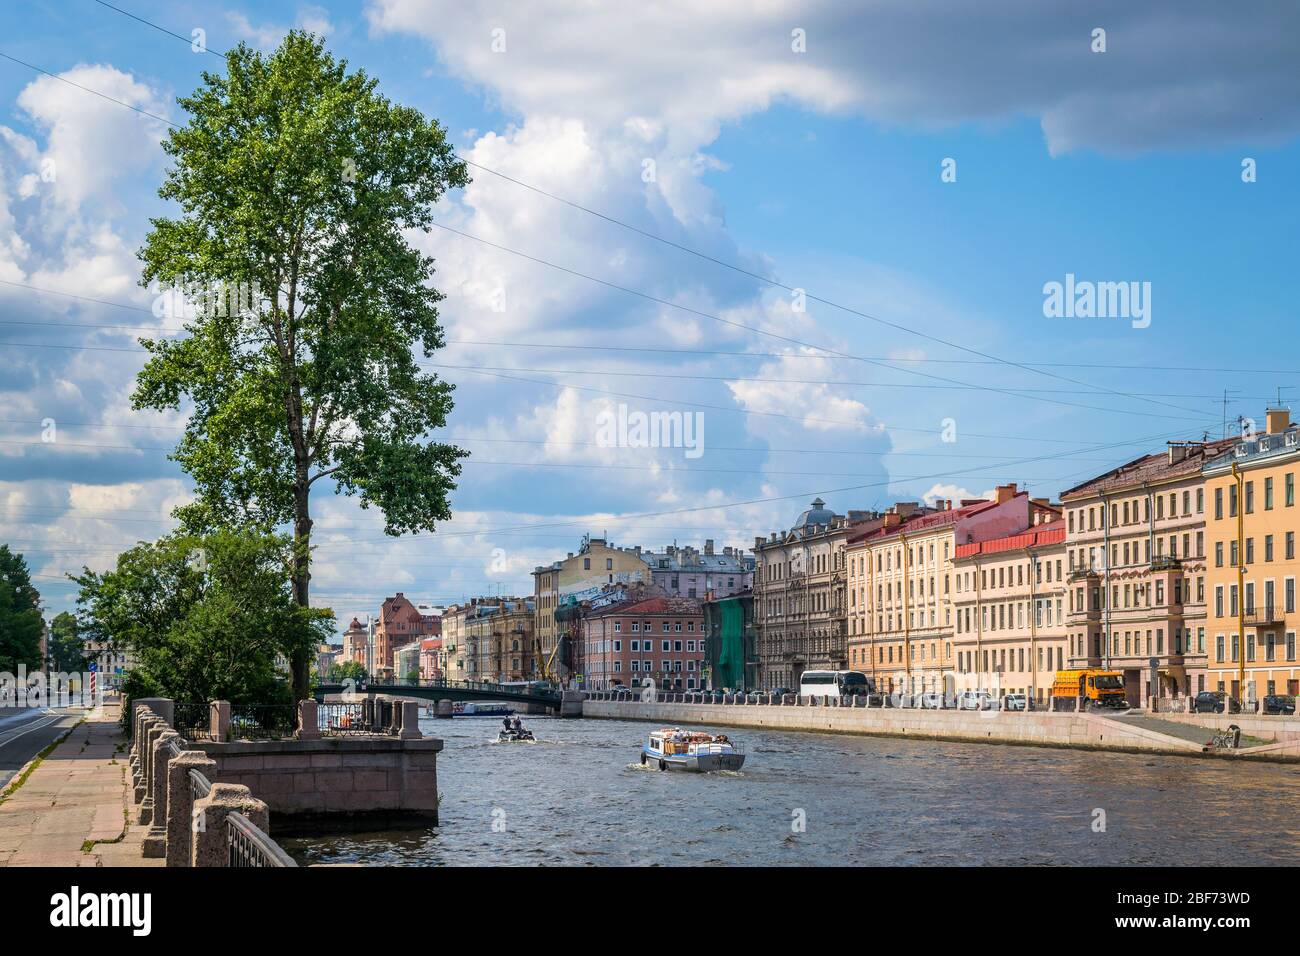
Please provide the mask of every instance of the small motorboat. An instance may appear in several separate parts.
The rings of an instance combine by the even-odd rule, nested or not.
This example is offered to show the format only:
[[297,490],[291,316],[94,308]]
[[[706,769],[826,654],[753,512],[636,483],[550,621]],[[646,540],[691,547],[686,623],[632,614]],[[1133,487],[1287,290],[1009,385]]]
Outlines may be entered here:
[[517,730],[519,731],[502,729],[498,734],[497,742],[535,742],[535,738],[532,732],[526,729]]
[[735,771],[741,768],[745,760],[743,746],[722,734],[683,730],[679,728],[666,728],[650,733],[641,754],[641,764],[654,765],[661,770],[676,769],[700,772]]

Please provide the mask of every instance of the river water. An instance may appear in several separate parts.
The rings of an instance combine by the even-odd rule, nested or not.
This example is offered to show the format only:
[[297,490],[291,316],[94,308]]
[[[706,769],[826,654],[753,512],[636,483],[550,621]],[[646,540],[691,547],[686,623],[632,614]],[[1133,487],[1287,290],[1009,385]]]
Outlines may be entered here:
[[721,728],[746,746],[746,767],[735,775],[662,772],[639,765],[639,748],[652,725],[644,722],[531,717],[525,720],[539,740],[534,744],[496,744],[497,718],[421,719],[422,731],[446,741],[439,758],[440,826],[423,830],[284,841],[299,863],[361,863],[371,865],[1029,865],[1276,865],[1285,861],[1300,838],[1300,767],[1118,753]]

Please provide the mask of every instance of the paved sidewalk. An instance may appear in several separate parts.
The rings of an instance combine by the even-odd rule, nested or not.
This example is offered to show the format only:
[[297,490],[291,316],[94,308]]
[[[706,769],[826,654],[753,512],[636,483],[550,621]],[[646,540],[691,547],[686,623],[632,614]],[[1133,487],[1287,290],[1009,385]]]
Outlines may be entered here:
[[0,866],[162,866],[161,859],[143,859],[140,846],[147,828],[127,823],[129,804],[127,744],[118,724],[119,708],[116,703],[106,705],[95,719],[82,722],[36,768],[17,791],[0,802]]
[[[1206,744],[1215,734],[1215,730],[1197,725],[1168,720],[1138,711],[1131,711],[1126,714],[1110,716],[1110,719],[1125,722],[1149,730],[1178,738],[1202,745]],[[1258,746],[1270,742],[1242,735],[1242,747]]]

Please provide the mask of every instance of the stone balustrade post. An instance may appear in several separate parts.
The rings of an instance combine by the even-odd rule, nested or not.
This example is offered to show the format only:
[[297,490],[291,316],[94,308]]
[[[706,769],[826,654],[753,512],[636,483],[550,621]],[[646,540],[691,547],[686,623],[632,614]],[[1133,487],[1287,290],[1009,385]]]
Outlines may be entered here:
[[149,772],[153,750],[153,741],[149,739],[156,727],[166,727],[162,719],[147,711],[140,723],[138,742],[136,746],[138,750],[138,767],[139,773],[135,775],[133,799],[139,806],[140,819],[136,819],[136,823],[148,823],[148,819],[144,817],[144,805],[153,803],[149,798]]
[[184,741],[169,725],[162,725],[167,728],[153,740],[151,755],[151,778],[149,791],[152,807],[150,827],[142,842],[142,855],[146,858],[163,858],[166,854],[166,842],[168,834],[167,805],[169,794],[169,764],[174,757],[173,742],[178,746]]
[[225,742],[229,738],[231,723],[231,705],[229,701],[215,700],[210,703],[209,724],[209,732],[212,740],[219,742]]
[[167,779],[166,826],[166,866],[171,867],[190,867],[192,858],[194,797],[189,770],[196,770],[211,780],[216,771],[216,762],[201,751],[183,751],[179,756],[173,757],[168,764]]
[[142,759],[145,769],[143,784],[143,798],[140,803],[138,824],[153,826],[155,818],[155,809],[161,812],[162,808],[155,803],[158,773],[160,768],[160,760],[158,742],[165,734],[176,734],[162,718],[157,718],[148,725],[143,745]]
[[318,739],[320,735],[318,720],[318,702],[313,699],[309,700],[304,699],[298,702],[298,728],[295,735],[300,740]]
[[266,804],[255,798],[246,786],[213,782],[209,795],[195,802],[192,811],[192,830],[193,836],[190,865],[194,867],[226,867],[229,863],[229,852],[226,831],[226,819],[231,812],[239,812],[264,831],[269,831],[269,812]]
[[410,700],[400,701],[401,719],[401,725],[398,735],[400,739],[418,739],[422,737],[418,724],[418,701]]

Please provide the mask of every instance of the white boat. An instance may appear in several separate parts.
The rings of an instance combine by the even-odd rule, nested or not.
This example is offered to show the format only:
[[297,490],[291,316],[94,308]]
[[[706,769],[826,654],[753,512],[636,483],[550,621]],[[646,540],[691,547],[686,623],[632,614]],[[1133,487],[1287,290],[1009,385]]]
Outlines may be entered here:
[[686,731],[679,728],[664,728],[650,733],[641,753],[641,764],[657,766],[659,770],[678,769],[698,772],[733,771],[741,769],[745,759],[743,748],[739,743],[732,741],[724,734],[713,734],[697,731]]
[[498,732],[498,742],[535,742],[535,738],[532,732],[526,729],[521,729],[517,731],[513,729],[508,730],[503,729]]

